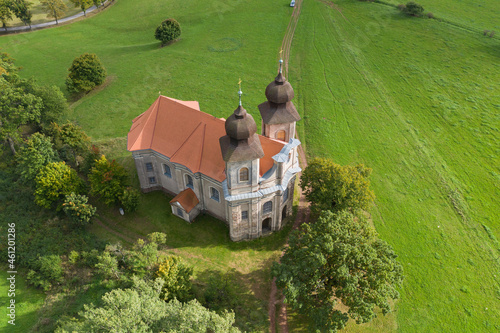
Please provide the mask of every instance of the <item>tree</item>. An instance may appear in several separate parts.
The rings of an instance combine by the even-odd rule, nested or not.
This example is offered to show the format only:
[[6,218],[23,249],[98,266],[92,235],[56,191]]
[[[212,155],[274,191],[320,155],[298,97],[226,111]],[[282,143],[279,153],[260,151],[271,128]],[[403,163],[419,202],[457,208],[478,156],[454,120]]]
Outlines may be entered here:
[[140,193],[138,190],[131,187],[127,187],[127,188],[123,190],[122,194],[120,195],[119,200],[125,211],[129,212],[133,212],[137,210],[139,203]]
[[407,3],[403,10],[405,13],[411,16],[420,16],[424,11],[424,7],[419,4],[412,1],[411,1]]
[[12,20],[12,13],[9,1],[5,0],[0,0],[0,22],[2,22],[2,26],[7,32],[7,28],[6,23],[11,20]]
[[52,162],[42,168],[36,178],[35,201],[38,205],[47,208],[56,203],[59,210],[62,206],[61,204],[66,196],[72,193],[80,193],[83,187],[83,182],[78,176],[75,170],[71,168],[63,162]]
[[175,19],[171,18],[162,22],[157,28],[155,32],[155,39],[162,41],[162,46],[173,40],[177,39],[181,34],[181,30],[180,25]]
[[91,188],[91,193],[99,197],[107,206],[117,202],[127,185],[128,181],[128,175],[124,168],[114,160],[109,162],[103,154],[100,159],[97,160],[88,177]]
[[54,144],[62,159],[69,163],[69,162],[73,163],[75,167],[79,167],[79,158],[82,159],[90,154],[90,139],[86,134],[81,127],[68,121],[66,124],[60,125],[56,123],[52,123],[50,127],[46,130],[53,139]]
[[210,332],[227,333],[240,332],[237,328],[233,327],[234,319],[234,313],[226,313],[218,314],[205,308],[195,300],[188,303],[182,303],[176,300],[167,303],[159,298],[163,281],[159,279],[149,282],[144,281],[135,277],[133,281],[133,287],[128,289],[116,289],[105,294],[102,298],[102,306],[98,307],[92,304],[84,306],[84,311],[79,313],[80,320],[73,319],[64,321],[55,333],[82,332],[135,332],[139,333],[150,332],[180,332],[189,333]]
[[86,15],[86,10],[92,6],[93,2],[93,0],[70,0],[75,6],[76,7],[80,7],[84,13],[85,17]]
[[310,162],[308,166],[304,171],[301,177],[300,185],[308,201],[311,202],[311,208],[317,212],[324,210],[340,211],[347,208],[356,209],[367,209],[374,199],[374,193],[369,189],[370,183],[368,178],[371,173],[371,169],[367,168],[361,164],[354,166],[341,166],[328,159],[316,158]]
[[[397,289],[402,283],[402,267],[396,260],[397,256],[389,245],[376,237],[376,232],[362,215],[356,216],[346,210],[335,214],[325,210],[314,224],[304,224],[302,230],[293,231],[290,237],[289,245],[281,259],[281,263],[274,263],[272,273],[276,278],[276,284],[284,293],[286,302],[299,312],[310,317],[314,323],[314,329],[323,332],[333,332],[344,327],[349,317],[354,319],[358,323],[365,323],[375,317],[375,307],[379,307],[385,315],[390,311],[388,300],[399,298]],[[345,311],[336,308],[336,299],[349,309]]]
[[11,10],[12,10],[17,18],[19,18],[25,25],[29,25],[31,29],[31,26],[32,13],[30,10],[31,5],[32,7],[32,3],[27,1],[28,0],[14,0],[10,2]]
[[56,24],[58,24],[58,18],[65,14],[64,13],[67,8],[66,4],[61,0],[41,0],[40,3],[42,4],[42,8],[47,12],[47,17],[49,18],[53,18],[56,20]]
[[29,271],[27,275],[27,279],[29,283],[46,291],[52,287],[52,283],[58,283],[62,282],[63,272],[62,266],[62,262],[60,257],[56,255],[46,255],[37,258],[31,265],[33,269]]
[[43,134],[36,132],[26,142],[25,146],[21,147],[21,148],[16,155],[16,158],[18,165],[17,169],[20,174],[23,181],[27,183],[33,182],[43,167],[49,163],[57,161],[57,157],[55,151],[53,150],[51,140]]
[[88,53],[85,53],[74,59],[69,71],[66,81],[66,86],[69,92],[77,93],[82,92],[86,93],[103,83],[106,77],[106,70],[97,55]]
[[0,91],[3,91],[0,95],[0,140],[4,140],[8,142],[14,155],[16,153],[14,143],[20,139],[20,127],[30,122],[39,122],[43,103],[40,98],[30,93],[26,93],[22,88],[18,86],[18,80],[14,74],[7,75],[7,79],[5,75],[0,75]]
[[22,84],[25,91],[26,92],[38,97],[42,100],[42,107],[40,113],[40,125],[42,129],[46,130],[52,123],[57,122],[61,119],[61,116],[68,112],[68,105],[63,93],[57,86],[43,86],[39,85],[33,80],[27,80]]
[[91,223],[91,218],[95,215],[96,209],[95,207],[88,203],[88,196],[72,193],[65,196],[64,204],[62,204],[64,212],[77,227],[84,227]]
[[177,256],[169,256],[160,263],[156,272],[156,277],[160,278],[165,281],[162,290],[161,298],[166,301],[174,299],[181,301],[186,301],[192,298],[192,285],[190,279],[193,273],[193,268],[188,266],[182,262],[181,258]]

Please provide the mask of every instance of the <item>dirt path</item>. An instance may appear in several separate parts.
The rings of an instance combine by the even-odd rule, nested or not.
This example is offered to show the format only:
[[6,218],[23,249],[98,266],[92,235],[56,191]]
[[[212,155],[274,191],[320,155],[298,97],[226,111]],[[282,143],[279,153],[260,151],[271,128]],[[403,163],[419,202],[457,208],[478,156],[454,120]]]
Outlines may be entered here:
[[[286,307],[283,301],[284,297],[280,295],[280,298],[278,299],[279,294],[275,282],[275,278],[273,278],[270,295],[269,304],[268,303],[270,326],[270,332],[275,333],[276,331],[276,322],[278,322],[279,328],[278,332],[288,333],[287,316],[287,312]],[[284,37],[282,43],[281,47],[284,64],[284,73],[285,77],[288,77],[288,67],[290,54],[290,50],[295,30],[298,22],[303,0],[297,0]],[[294,224],[293,229],[297,229],[301,224],[309,221],[310,212],[309,208],[309,204],[306,200],[300,189],[299,190],[300,195],[298,212]],[[301,144],[298,148],[300,165],[303,170],[307,166],[307,162],[305,153]],[[276,315],[276,305],[279,305],[279,311]],[[287,246],[288,240],[285,246]]]

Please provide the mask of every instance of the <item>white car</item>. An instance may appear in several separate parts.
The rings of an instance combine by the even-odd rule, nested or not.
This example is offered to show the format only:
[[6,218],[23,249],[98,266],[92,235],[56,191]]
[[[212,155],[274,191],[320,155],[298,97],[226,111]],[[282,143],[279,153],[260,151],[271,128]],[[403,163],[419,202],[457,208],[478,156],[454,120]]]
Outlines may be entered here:
[[290,7],[294,7],[295,5],[295,0],[292,0],[290,4]]

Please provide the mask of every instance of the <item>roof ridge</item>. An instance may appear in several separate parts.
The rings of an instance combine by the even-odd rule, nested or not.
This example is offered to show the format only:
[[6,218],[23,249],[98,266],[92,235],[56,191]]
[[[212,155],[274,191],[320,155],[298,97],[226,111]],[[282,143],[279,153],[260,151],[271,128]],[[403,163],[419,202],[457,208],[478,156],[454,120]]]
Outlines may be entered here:
[[155,135],[157,119],[158,119],[159,108],[161,100],[161,96],[159,96],[157,100],[158,102],[156,109],[156,114],[154,124],[155,122],[155,126],[153,128],[153,132],[151,136],[151,141],[149,147],[152,147],[153,142]]
[[176,155],[183,147],[186,143],[193,135],[198,129],[203,122],[199,122],[199,123],[196,127],[184,141],[179,147],[176,151],[170,158],[171,159],[173,159]]
[[204,122],[203,131],[202,140],[201,144],[200,161],[198,168],[198,170],[201,170],[201,166],[203,161],[203,156],[205,145],[204,146],[206,134],[206,128],[207,124],[205,123]]

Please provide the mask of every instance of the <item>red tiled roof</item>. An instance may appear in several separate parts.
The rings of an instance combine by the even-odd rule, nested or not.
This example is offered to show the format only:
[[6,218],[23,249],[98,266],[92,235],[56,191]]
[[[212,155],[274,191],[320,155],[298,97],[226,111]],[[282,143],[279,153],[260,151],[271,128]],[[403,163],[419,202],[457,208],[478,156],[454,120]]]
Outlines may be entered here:
[[[194,173],[200,172],[214,179],[222,182],[226,177],[224,172],[225,164],[220,149],[219,138],[226,135],[224,125],[226,120],[217,118],[199,110],[198,102],[192,101],[186,102],[163,96],[159,96],[157,100],[142,114],[135,118],[128,134],[127,150],[132,151],[151,149],[170,158],[171,162],[178,163],[187,167]],[[260,174],[262,175],[272,167],[274,162],[272,157],[282,149],[285,143],[265,137],[259,136],[265,155],[260,161]]]
[[199,201],[196,195],[192,189],[188,188],[182,191],[169,202],[171,203],[178,202],[184,209],[188,214],[196,205],[198,205]]

